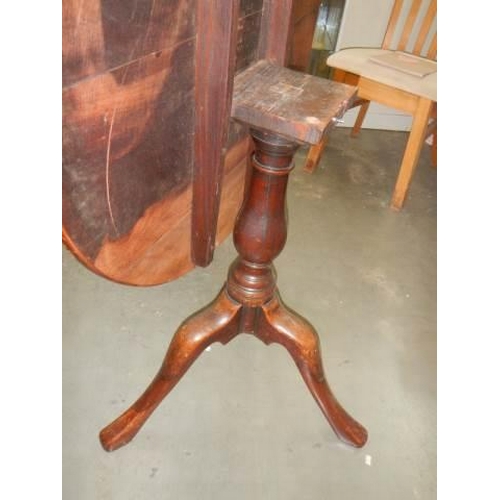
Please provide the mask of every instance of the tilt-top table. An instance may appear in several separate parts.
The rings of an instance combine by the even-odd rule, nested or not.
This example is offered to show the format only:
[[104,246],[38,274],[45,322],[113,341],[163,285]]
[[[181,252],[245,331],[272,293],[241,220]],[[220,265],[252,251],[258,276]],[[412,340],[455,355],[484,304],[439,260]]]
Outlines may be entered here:
[[245,198],[234,228],[234,243],[239,255],[230,267],[227,280],[219,294],[212,303],[183,322],[173,337],[160,370],[149,386],[134,404],[100,433],[100,440],[105,450],[112,451],[126,444],[133,438],[155,409],[174,387],[201,353],[213,342],[227,343],[241,333],[252,334],[267,344],[278,343],[286,348],[294,360],[305,382],[332,428],[340,439],[352,446],[361,447],[367,440],[367,431],[343,409],[331,391],[323,371],[318,334],[310,323],[285,306],[279,296],[273,262],[285,245],[287,232],[286,209],[286,192],[288,177],[294,166],[293,155],[301,144],[317,144],[329,126],[345,112],[355,95],[356,88],[287,69],[262,59],[235,77],[231,114],[234,119],[248,126],[255,145],[255,150],[252,157],[252,172]]

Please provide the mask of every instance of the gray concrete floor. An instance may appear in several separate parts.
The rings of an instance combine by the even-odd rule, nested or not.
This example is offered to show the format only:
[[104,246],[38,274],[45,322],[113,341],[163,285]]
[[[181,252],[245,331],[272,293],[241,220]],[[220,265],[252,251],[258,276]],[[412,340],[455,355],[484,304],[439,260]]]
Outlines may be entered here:
[[282,298],[316,327],[321,339],[325,371],[334,393],[350,413],[367,427],[370,439],[364,449],[352,449],[338,441],[309,393],[291,359],[282,347],[265,345],[245,334],[225,346],[216,344],[201,356],[129,445],[110,454],[101,449],[97,432],[135,401],[157,371],[173,333],[183,319],[213,299],[224,281],[227,267],[236,254],[230,238],[217,249],[213,264],[206,269],[197,269],[177,281],[153,288],[136,288],[116,284],[94,275],[63,250],[63,498],[67,500],[246,499],[292,500],[431,499],[436,498],[436,171],[431,168],[429,147],[424,149],[404,210],[398,214],[387,208],[406,139],[405,133],[365,130],[354,140],[345,129],[335,129],[318,172],[312,175],[302,172],[305,150],[298,152],[289,187],[289,234],[287,246],[276,261]]

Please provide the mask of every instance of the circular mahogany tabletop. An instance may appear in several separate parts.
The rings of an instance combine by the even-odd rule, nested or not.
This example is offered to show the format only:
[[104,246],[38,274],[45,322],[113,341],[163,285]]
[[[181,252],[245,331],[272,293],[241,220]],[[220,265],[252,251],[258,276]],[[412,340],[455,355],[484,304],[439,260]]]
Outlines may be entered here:
[[[196,28],[192,15],[188,15],[191,2],[184,0],[165,2],[123,2],[116,0],[88,0],[82,9],[79,3],[63,2],[63,83],[62,88],[63,122],[62,208],[63,240],[78,259],[96,273],[115,281],[135,285],[155,285],[175,279],[194,267],[191,257],[191,216],[194,161],[194,99]],[[217,238],[217,244],[230,234],[242,196],[248,140],[232,125],[225,164]]]

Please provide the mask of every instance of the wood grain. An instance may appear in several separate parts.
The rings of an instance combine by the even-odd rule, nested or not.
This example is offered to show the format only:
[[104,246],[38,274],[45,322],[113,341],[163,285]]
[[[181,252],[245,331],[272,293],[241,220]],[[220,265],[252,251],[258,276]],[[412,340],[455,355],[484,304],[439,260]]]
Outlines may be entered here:
[[62,24],[63,51],[62,64],[63,87],[69,86],[82,80],[103,73],[157,51],[170,49],[178,43],[192,38],[196,35],[194,11],[197,0],[64,0]]
[[283,304],[278,293],[273,262],[285,245],[287,228],[286,207],[286,191],[289,174],[293,168],[293,155],[299,145],[271,133],[253,130],[252,135],[257,149],[252,159],[252,168],[248,192],[235,226],[234,241],[239,255],[230,267],[226,284],[213,302],[184,321],[176,331],[158,373],[140,397],[126,410],[99,433],[100,440],[104,450],[113,451],[129,443],[140,430],[158,406],[171,391],[201,354],[214,342],[227,343],[241,333],[252,334],[266,344],[277,343],[283,346],[294,360],[307,386],[330,425],[339,438],[351,446],[360,447],[367,443],[367,430],[347,413],[331,391],[323,369],[319,337],[311,324]]
[[258,60],[258,51],[262,17],[262,7],[261,10],[251,12],[245,15],[242,14],[238,22],[236,56],[236,64],[235,71],[237,74]]
[[422,51],[425,41],[428,36],[437,13],[437,0],[431,0],[421,25],[417,40],[413,49],[412,53],[420,55],[424,55]]
[[220,196],[223,172],[222,168],[228,133],[233,82],[236,60],[237,22],[239,15],[239,0],[214,0],[210,2],[198,2],[197,21],[197,38],[195,72],[195,96],[196,108],[194,134],[195,157],[193,183],[192,218],[192,246],[191,250],[193,262],[200,266],[206,266],[212,261],[215,245],[216,229],[220,204]]
[[392,40],[396,30],[396,28],[403,4],[403,0],[394,0],[393,6],[391,12],[388,22],[385,35],[382,44],[382,48],[387,49],[391,49]]
[[403,32],[400,36],[399,42],[397,48],[397,50],[403,51],[406,50],[407,44],[414,26],[422,1],[423,0],[413,0],[403,28]]
[[305,72],[308,66],[311,52],[313,39],[321,0],[304,0],[293,2],[290,50],[290,54],[287,66],[292,69]]
[[[197,23],[197,2],[193,0],[147,0],[141,1],[91,0],[85,1],[63,0],[63,240],[76,256],[93,271],[115,281],[138,285],[158,284],[175,279],[194,267],[190,254],[193,192],[195,125],[201,114],[195,103]],[[220,141],[219,184],[220,210],[212,212],[211,245],[219,243],[230,234],[242,197],[246,172],[245,156],[249,145],[245,128],[232,123],[230,133],[224,133],[222,118]],[[242,13],[236,25],[237,38],[236,59],[241,71],[257,59],[263,0],[242,1]],[[232,72],[228,67],[226,97],[231,94]],[[227,22],[225,10],[219,21]],[[212,105],[215,109],[220,103],[213,99]]]
[[262,24],[260,37],[259,54],[259,58],[268,60],[283,66],[287,67],[290,55],[290,49],[289,45],[292,14],[293,0],[282,0],[278,1],[272,0],[264,0]]
[[[139,219],[132,230],[125,236],[115,241],[108,241],[101,249],[93,266],[115,281],[145,286],[159,284],[176,279],[192,269],[194,264],[191,258],[191,220],[192,184],[184,192],[166,198],[148,208],[144,216]],[[250,140],[245,138],[231,149],[225,159],[221,197],[221,209],[219,216],[215,243],[218,245],[230,235],[243,197]]]
[[[91,259],[96,256],[105,239],[116,239],[126,234],[149,206],[174,193],[183,191],[191,182],[193,137],[185,131],[193,128],[193,69],[194,43],[188,40],[173,50],[147,56],[92,79],[87,79],[64,90],[63,97],[63,224],[76,245]],[[165,136],[176,137],[177,141],[165,141]]]
[[434,104],[431,100],[421,97],[413,114],[413,122],[399,171],[398,176],[391,200],[391,208],[395,210],[401,210],[407,194],[420,154],[423,143],[426,137],[426,133],[430,115]]
[[304,74],[264,61],[260,61],[235,78],[232,117],[253,127],[271,131],[299,142],[313,144],[319,143],[326,130],[332,123],[332,118],[342,116],[355,97],[355,87]]
[[[200,2],[192,0],[63,0],[63,239],[76,256],[93,271],[116,281],[138,285],[156,284],[176,279],[194,266],[190,254],[195,247],[194,262],[205,265],[210,261],[214,246],[230,234],[243,192],[246,169],[243,151],[249,149],[248,128],[228,117],[232,76],[244,71],[261,57],[268,57],[284,65],[287,57],[292,1],[250,0],[231,1],[232,10],[227,11],[228,1]],[[214,195],[208,206],[192,189],[203,185]],[[196,144],[211,144],[207,151],[196,148]],[[193,229],[193,221],[197,221],[203,230]],[[206,136],[198,134],[200,125]],[[206,65],[213,54],[212,65]]]

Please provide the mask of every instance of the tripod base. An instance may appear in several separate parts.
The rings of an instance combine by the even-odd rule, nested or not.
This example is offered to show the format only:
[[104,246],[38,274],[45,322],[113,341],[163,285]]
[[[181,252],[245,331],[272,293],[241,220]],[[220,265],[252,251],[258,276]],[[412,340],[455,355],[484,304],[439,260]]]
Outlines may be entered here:
[[354,89],[275,66],[262,60],[236,77],[233,99],[233,116],[251,126],[250,131],[255,144],[250,179],[245,199],[235,225],[233,237],[239,256],[230,267],[226,284],[214,302],[185,321],[177,331],[171,343],[160,371],[140,398],[126,412],[100,432],[101,443],[107,451],[115,450],[131,440],[165,396],[169,393],[199,355],[213,342],[226,343],[240,333],[251,333],[267,344],[275,342],[285,347],[294,360],[305,382],[331,426],[340,439],[355,447],[362,447],[367,439],[367,431],[345,411],[331,392],[323,371],[318,335],[311,325],[281,302],[277,288],[273,261],[285,246],[287,233],[286,192],[289,174],[294,168],[293,155],[302,142],[318,142],[333,118],[341,114],[354,94]]
[[340,439],[350,445],[357,447],[363,446],[367,439],[367,431],[345,411],[331,392],[323,371],[319,339],[315,330],[307,321],[285,306],[276,291],[272,299],[262,306],[256,307],[243,306],[231,298],[225,286],[215,300],[206,307],[183,322],[174,336],[159,372],[146,390],[135,403],[118,418],[100,432],[100,441],[105,451],[113,451],[131,441],[155,409],[174,387],[201,353],[214,342],[227,343],[240,333],[251,333],[267,344],[278,343],[285,347],[294,360],[305,382],[332,428]]

